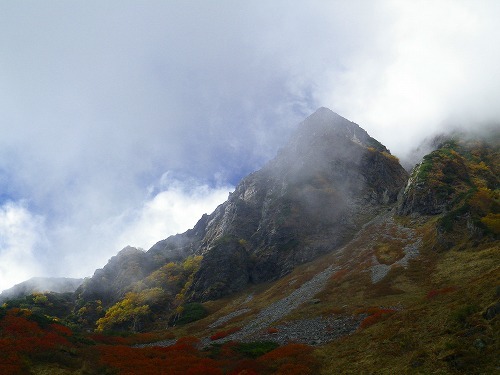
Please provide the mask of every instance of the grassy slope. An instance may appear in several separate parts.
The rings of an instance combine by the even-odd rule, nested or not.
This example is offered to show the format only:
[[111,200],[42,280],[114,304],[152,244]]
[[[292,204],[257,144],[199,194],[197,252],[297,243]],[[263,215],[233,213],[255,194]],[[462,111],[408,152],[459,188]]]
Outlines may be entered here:
[[[339,286],[330,293],[341,292],[344,304],[353,305],[360,303],[358,296],[363,296],[362,303],[369,306],[401,306],[402,310],[398,311],[366,329],[359,330],[356,334],[318,349],[317,353],[323,361],[323,373],[374,373],[378,374],[409,373],[494,373],[500,364],[495,357],[498,352],[498,317],[490,321],[482,318],[482,312],[497,300],[496,289],[500,282],[500,257],[497,243],[491,242],[461,250],[452,249],[442,254],[435,253],[428,241],[419,258],[412,262],[407,270],[394,270],[379,284],[376,293],[370,283],[352,282],[347,289]],[[419,228],[424,232],[433,224],[427,224]],[[349,295],[355,296],[350,300]]]

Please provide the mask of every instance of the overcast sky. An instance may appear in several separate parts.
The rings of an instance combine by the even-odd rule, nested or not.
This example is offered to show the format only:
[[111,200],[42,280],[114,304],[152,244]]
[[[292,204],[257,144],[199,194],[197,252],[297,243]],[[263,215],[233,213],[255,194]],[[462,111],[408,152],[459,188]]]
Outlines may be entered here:
[[322,105],[359,124],[401,158],[426,135],[457,124],[471,128],[500,121],[500,56],[499,1],[371,1],[215,1],[112,1],[0,0],[0,291],[33,276],[89,276],[127,244],[147,249],[157,241],[192,227],[203,213],[209,213],[225,200],[239,179],[272,158],[295,125]]

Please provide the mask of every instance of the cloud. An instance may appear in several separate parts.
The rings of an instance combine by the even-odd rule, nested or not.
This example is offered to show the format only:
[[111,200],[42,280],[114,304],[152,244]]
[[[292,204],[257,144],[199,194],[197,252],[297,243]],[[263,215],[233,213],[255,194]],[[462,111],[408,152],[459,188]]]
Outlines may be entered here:
[[181,233],[188,229],[193,227],[203,214],[213,212],[217,206],[226,200],[230,191],[235,189],[231,186],[221,186],[213,188],[207,185],[191,180],[182,181],[173,179],[167,174],[161,177],[160,186],[161,190],[144,203],[142,207],[128,214],[129,220],[118,239],[117,246],[134,245],[148,249],[157,242],[165,237],[165,233],[172,234]]
[[169,173],[165,173],[156,183],[148,187],[144,199],[118,213],[98,221],[94,221],[91,225],[86,221],[91,219],[91,215],[85,214],[83,219],[77,216],[75,221],[70,222],[65,226],[52,227],[50,235],[51,241],[61,247],[83,249],[83,251],[68,253],[64,262],[57,262],[59,266],[58,273],[70,273],[81,277],[91,275],[96,267],[102,267],[112,255],[115,255],[117,251],[129,245],[147,250],[158,241],[175,234],[182,233],[195,225],[198,220],[203,214],[213,212],[217,206],[225,201],[233,187],[228,185],[214,186],[192,179],[178,180]]
[[[181,233],[194,226],[199,218],[206,213],[210,213],[227,198],[233,186],[220,186],[212,187],[192,179],[179,181],[166,172],[155,185],[151,186],[145,199],[134,208],[130,207],[114,217],[81,226],[77,216],[73,221],[48,227],[44,218],[31,212],[25,202],[6,202],[0,209],[0,291],[34,276],[62,276],[85,277],[91,275],[97,267],[102,267],[112,255],[127,245],[148,249],[156,242],[176,233]],[[85,217],[90,221],[90,215]]]
[[37,258],[36,251],[45,249],[46,241],[43,230],[44,225],[44,221],[42,217],[30,214],[24,202],[5,202],[0,208],[0,290],[10,287],[17,283],[24,281],[40,272],[42,267]]
[[327,105],[337,107],[339,111],[365,127],[371,134],[384,143],[396,154],[404,155],[421,140],[428,135],[445,130],[450,126],[459,125],[472,128],[500,118],[500,110],[493,104],[500,95],[500,82],[496,70],[496,65],[500,59],[500,34],[496,29],[496,16],[500,8],[499,2],[439,1],[430,3],[426,1],[406,2],[391,1],[386,3],[390,21],[376,32],[382,40],[372,49],[358,51],[351,54],[347,71],[330,71],[330,78],[318,95]]

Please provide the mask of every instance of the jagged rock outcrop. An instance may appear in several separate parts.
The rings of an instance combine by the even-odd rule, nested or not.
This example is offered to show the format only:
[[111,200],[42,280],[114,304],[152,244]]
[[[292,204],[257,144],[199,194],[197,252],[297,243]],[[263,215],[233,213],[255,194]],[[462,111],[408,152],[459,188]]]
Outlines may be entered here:
[[499,184],[497,155],[498,157],[498,144],[495,145],[495,140],[491,138],[492,143],[477,139],[470,140],[462,134],[457,136],[440,137],[441,142],[437,144],[436,149],[423,157],[422,161],[414,167],[403,193],[398,208],[398,213],[402,215],[418,214],[423,215],[436,215],[450,211],[469,194],[481,187],[492,190],[497,189]]
[[455,151],[445,142],[437,147],[439,148],[424,156],[421,162],[416,165],[413,170],[403,194],[403,198],[398,209],[399,214],[406,215],[413,213],[424,215],[436,215],[444,212],[451,203],[457,192],[467,190],[467,186],[470,186],[470,177],[464,161],[463,157]]
[[[407,174],[385,147],[371,137],[360,127],[325,108],[321,108],[302,123],[288,144],[263,169],[244,178],[226,202],[217,208],[213,214],[203,220],[205,235],[196,253],[204,256],[200,271],[196,274],[191,290],[193,299],[201,300],[212,299],[239,289],[250,283],[257,283],[278,278],[288,273],[296,266],[337,248],[349,240],[359,226],[378,212],[384,206],[395,202],[399,192],[406,182]],[[236,279],[222,276],[229,272],[240,276]]]
[[498,193],[500,186],[500,137],[499,133],[492,133],[488,137],[466,134],[453,135],[443,139],[436,149],[424,157],[421,163],[416,165],[405,188],[398,206],[398,214],[403,215],[439,215],[437,220],[435,242],[435,248],[445,250],[455,246],[457,242],[472,239],[477,242],[486,236],[496,238],[500,235],[500,206],[498,202]]

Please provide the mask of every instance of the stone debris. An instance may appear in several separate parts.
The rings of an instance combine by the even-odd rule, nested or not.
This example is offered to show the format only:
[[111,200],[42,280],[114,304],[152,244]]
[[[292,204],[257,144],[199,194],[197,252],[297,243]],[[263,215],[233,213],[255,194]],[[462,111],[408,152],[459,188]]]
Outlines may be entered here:
[[278,332],[272,333],[265,331],[258,332],[242,341],[272,341],[284,345],[291,342],[308,344],[309,345],[320,345],[335,340],[353,333],[358,328],[360,323],[366,317],[365,313],[357,316],[339,316],[321,317],[292,321],[274,327]]
[[341,268],[331,266],[320,273],[316,275],[310,280],[305,283],[286,297],[273,303],[263,310],[248,324],[239,331],[227,337],[226,341],[234,340],[235,341],[242,341],[246,336],[251,336],[258,332],[267,328],[274,322],[288,315],[289,313],[300,305],[310,300],[324,288],[330,276]]
[[401,240],[410,241],[402,248],[404,255],[402,258],[390,265],[382,264],[378,261],[376,255],[372,256],[371,277],[372,285],[382,280],[390,270],[392,266],[398,265],[407,268],[409,261],[419,255],[419,250],[422,244],[422,238],[416,238],[415,230],[404,227],[394,222],[393,216],[385,217],[385,223],[393,227],[398,232],[396,237],[386,234],[382,236],[383,240],[389,241],[396,240]]

